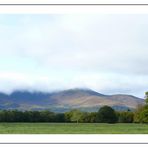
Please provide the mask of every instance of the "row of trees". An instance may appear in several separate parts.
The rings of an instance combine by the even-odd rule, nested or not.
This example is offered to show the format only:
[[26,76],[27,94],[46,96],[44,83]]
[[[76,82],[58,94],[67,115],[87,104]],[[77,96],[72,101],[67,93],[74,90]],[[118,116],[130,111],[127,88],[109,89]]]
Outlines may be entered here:
[[92,113],[81,112],[77,110],[73,110],[69,112],[65,113],[65,118],[67,122],[75,122],[79,123],[77,122],[86,123],[118,123],[116,122],[121,123],[130,123],[134,122],[134,113],[130,111],[128,111],[116,112],[115,110],[108,106],[104,106],[100,108],[98,112],[90,112]]
[[0,113],[0,122],[65,122],[65,118],[64,114],[60,113],[56,114],[52,112],[48,111],[26,111],[24,112],[16,110],[1,110]]
[[143,106],[139,106],[136,111],[133,112],[129,110],[127,111],[118,112],[108,106],[104,106],[100,108],[98,112],[90,112],[92,113],[86,112],[82,112],[79,110],[72,110],[68,112],[64,113],[56,113],[48,111],[27,111],[9,110],[1,110],[0,113],[0,122],[68,122],[87,123],[134,123],[148,123],[148,92],[146,92],[145,97],[146,95],[145,101],[146,99],[146,104]]
[[92,113],[86,112],[82,112],[78,110],[72,110],[68,112],[64,113],[55,113],[48,111],[24,111],[24,112],[16,110],[1,110],[0,113],[0,122],[68,122],[87,123],[107,123],[126,122],[133,122],[133,113],[128,111],[126,112],[115,112],[112,108],[108,106],[105,106],[101,108],[100,109],[98,112],[90,112]]

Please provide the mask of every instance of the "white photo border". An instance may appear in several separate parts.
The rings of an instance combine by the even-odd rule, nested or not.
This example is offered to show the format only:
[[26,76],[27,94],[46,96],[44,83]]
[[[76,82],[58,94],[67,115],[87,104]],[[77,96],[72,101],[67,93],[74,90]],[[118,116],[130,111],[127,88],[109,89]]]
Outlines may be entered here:
[[148,1],[146,0],[0,0],[0,4],[3,5],[46,5],[50,4],[55,5],[95,5],[99,4],[108,5],[108,4],[113,5],[134,5],[132,4],[137,5],[143,5],[148,4]]
[[[144,134],[47,134],[49,135],[41,134],[0,134],[0,144],[148,144],[148,135]],[[39,5],[35,6],[29,5],[11,5],[8,6],[4,5],[0,5],[0,14],[60,14],[58,13],[63,14],[69,13],[67,14],[79,13],[84,14],[88,13],[97,14],[95,13],[101,14],[99,13],[108,14],[148,14],[148,5],[121,5],[117,6],[113,5],[71,5],[68,6],[64,5]]]

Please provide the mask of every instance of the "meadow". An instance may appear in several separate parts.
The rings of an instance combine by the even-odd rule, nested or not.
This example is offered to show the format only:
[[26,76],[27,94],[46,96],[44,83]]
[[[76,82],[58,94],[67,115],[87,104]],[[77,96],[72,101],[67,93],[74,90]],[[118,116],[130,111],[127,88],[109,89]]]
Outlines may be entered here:
[[148,134],[148,124],[144,124],[126,123],[107,124],[105,123],[0,123],[0,134]]

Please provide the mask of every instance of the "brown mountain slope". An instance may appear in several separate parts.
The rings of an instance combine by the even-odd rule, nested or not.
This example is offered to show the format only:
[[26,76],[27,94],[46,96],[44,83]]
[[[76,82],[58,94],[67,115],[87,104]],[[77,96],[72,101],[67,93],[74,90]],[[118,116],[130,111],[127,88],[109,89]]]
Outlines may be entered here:
[[136,97],[135,96],[127,95],[108,95],[104,95],[91,90],[76,89],[72,89],[70,90],[62,91],[54,94],[51,96],[52,100],[55,100],[55,105],[60,105],[72,107],[86,107],[101,106],[105,105],[114,106],[125,106],[131,108],[135,108],[140,104],[144,104],[144,100]]

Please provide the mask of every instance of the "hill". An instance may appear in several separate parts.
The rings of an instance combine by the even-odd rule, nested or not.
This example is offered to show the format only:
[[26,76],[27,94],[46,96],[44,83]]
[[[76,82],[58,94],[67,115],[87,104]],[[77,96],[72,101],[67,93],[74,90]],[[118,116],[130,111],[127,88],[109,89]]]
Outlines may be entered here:
[[46,93],[40,92],[19,91],[12,92],[11,94],[0,93],[0,109],[6,109],[31,110],[45,110],[45,109],[57,112],[62,112],[77,108],[78,109],[85,111],[97,111],[100,107],[104,105],[108,105],[112,107],[117,110],[121,110],[134,109],[140,104],[144,104],[144,100],[134,96],[130,95],[119,94],[117,95],[107,95],[101,94],[95,91],[87,89],[68,89],[70,90],[66,90],[57,92]]

